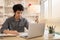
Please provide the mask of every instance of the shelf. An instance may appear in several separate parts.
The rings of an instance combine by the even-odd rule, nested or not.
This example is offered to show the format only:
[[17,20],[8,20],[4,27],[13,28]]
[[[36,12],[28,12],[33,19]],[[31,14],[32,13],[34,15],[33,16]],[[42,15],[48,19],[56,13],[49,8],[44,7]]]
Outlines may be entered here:
[[0,6],[0,8],[3,8],[3,6]]
[[8,7],[10,6],[11,8],[14,4],[21,3],[22,0],[5,0],[5,6],[9,6]]
[[[27,18],[28,20],[35,20],[35,18],[37,16],[36,13],[32,13],[30,15],[29,10],[27,10],[29,7],[27,8],[28,4],[31,3],[30,1],[33,1],[32,3],[32,6],[33,4],[35,5],[35,4],[39,4],[36,1],[38,0],[35,0],[35,3],[34,2],[33,0],[2,0],[0,2],[1,5],[0,5],[0,11],[1,13],[0,13],[0,18],[5,19],[1,21],[5,21],[6,18],[13,16],[14,13],[13,13],[13,10],[12,8],[14,4],[18,4],[19,3],[20,4],[20,3],[23,4],[25,7],[24,9],[26,10],[23,12],[24,14],[23,14],[23,17]],[[26,4],[23,3],[27,2]],[[28,1],[28,2],[27,1]],[[33,15],[32,15],[33,14]]]
[[0,6],[3,6],[4,4],[4,0],[0,0]]

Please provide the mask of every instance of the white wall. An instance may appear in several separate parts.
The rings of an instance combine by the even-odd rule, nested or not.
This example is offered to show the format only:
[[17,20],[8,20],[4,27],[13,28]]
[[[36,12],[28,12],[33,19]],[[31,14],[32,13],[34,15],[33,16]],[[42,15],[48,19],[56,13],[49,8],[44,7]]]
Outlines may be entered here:
[[52,0],[46,0],[44,4],[44,15],[45,19],[51,19],[52,17]]
[[[52,2],[52,8],[51,9],[53,10],[49,10],[48,6],[51,6],[47,3],[50,3],[48,2],[49,0],[45,2],[44,5],[45,9],[44,13],[46,13],[44,15],[46,19],[48,19],[50,14],[51,13],[52,13],[51,16],[51,18],[60,18],[60,0],[52,0],[51,4]],[[49,11],[50,11],[50,12],[49,13]]]
[[52,0],[52,17],[55,18],[60,18],[60,0]]
[[[60,30],[60,0],[52,0],[51,4],[52,2],[52,8],[50,4],[47,3],[50,3],[46,1],[44,7],[45,7],[44,14],[45,19],[47,19],[46,24],[49,25],[56,25],[56,27],[55,31],[60,32],[59,28]],[[51,8],[52,9],[49,8],[50,6]],[[49,14],[52,13],[51,15]],[[49,1],[51,0],[47,0]],[[49,6],[49,7],[48,8],[48,6]],[[49,11],[49,9],[50,9],[50,10]],[[52,18],[49,18],[50,17]]]
[[44,4],[44,18],[47,19],[48,19],[48,2],[47,0]]
[[[48,19],[47,22],[48,25],[50,24],[50,25],[56,25],[55,31],[60,32],[59,28],[60,29],[60,0],[52,0],[52,11],[51,12],[52,12],[52,16],[51,16],[51,19]],[[48,11],[51,11],[49,10],[47,11],[47,8],[45,8],[46,9],[46,11],[45,11],[47,15],[47,12],[48,12],[48,16],[47,17],[49,16],[49,12]],[[48,5],[46,4],[46,5]],[[48,9],[50,9],[48,8]],[[46,16],[46,15],[45,15]]]

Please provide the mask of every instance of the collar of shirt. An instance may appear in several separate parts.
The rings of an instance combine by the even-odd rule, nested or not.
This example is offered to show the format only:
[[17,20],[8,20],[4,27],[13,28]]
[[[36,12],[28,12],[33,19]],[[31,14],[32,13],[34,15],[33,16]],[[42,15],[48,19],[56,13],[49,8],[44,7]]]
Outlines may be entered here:
[[[15,21],[16,21],[15,17],[13,15],[12,20]],[[22,18],[23,17],[19,18],[19,21],[23,20],[22,19]]]

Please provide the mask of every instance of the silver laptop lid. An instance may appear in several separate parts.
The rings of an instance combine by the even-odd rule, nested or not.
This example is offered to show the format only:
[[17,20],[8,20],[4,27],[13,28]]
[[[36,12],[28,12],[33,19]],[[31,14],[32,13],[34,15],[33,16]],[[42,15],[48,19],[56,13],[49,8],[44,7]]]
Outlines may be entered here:
[[29,26],[28,37],[29,38],[40,36],[42,36],[44,33],[45,24],[43,23],[35,24],[37,23],[33,23],[29,24]]

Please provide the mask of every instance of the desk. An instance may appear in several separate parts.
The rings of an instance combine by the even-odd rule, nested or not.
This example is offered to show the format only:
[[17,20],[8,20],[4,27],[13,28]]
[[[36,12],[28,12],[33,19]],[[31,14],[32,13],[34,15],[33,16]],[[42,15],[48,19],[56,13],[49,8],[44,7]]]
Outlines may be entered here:
[[49,40],[60,39],[60,35],[59,35],[55,33],[55,36],[52,36],[50,33],[49,35],[47,30],[45,30],[44,35],[43,37],[39,37],[30,39],[26,39],[19,37],[21,36],[11,37],[0,37],[0,40]]

